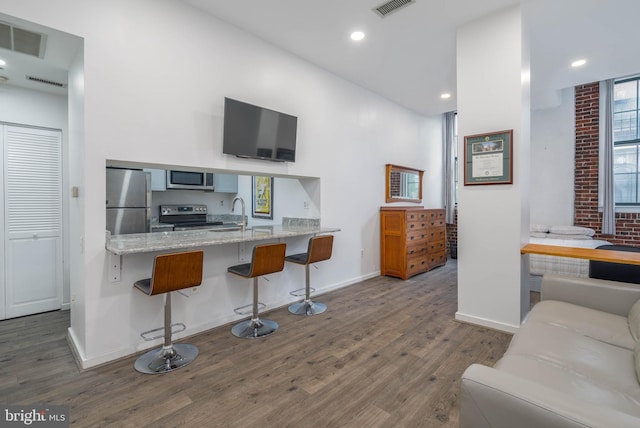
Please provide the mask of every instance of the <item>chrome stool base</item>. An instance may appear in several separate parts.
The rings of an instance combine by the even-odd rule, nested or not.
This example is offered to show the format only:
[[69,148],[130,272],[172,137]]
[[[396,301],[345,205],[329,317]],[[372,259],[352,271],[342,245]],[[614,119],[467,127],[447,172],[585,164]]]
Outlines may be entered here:
[[147,374],[156,374],[167,373],[176,370],[185,366],[192,362],[198,356],[198,347],[187,344],[174,344],[169,348],[162,347],[154,349],[144,354],[137,359],[134,365],[135,369],[139,372]]
[[245,338],[252,339],[266,336],[273,333],[278,330],[278,325],[274,320],[250,319],[239,323],[232,327],[231,331],[234,336],[241,338]]
[[327,305],[323,303],[310,301],[303,301],[292,304],[288,308],[289,312],[296,315],[307,316],[323,313],[327,310]]

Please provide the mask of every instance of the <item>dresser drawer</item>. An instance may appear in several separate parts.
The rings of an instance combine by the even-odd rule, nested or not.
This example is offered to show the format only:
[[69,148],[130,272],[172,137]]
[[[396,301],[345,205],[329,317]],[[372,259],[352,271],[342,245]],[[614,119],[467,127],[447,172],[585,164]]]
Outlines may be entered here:
[[425,221],[429,219],[428,211],[426,210],[416,210],[412,211],[407,211],[406,214],[406,220],[407,222],[418,221]]
[[443,218],[440,218],[436,219],[431,219],[429,222],[429,227],[437,228],[446,226],[445,219]]
[[433,241],[446,241],[446,228],[442,227],[438,227],[438,228],[429,229],[428,234],[428,239],[430,242]]
[[429,254],[428,259],[428,268],[431,269],[438,266],[444,265],[446,262],[446,252],[444,251],[440,251],[442,252],[431,254]]
[[409,259],[417,257],[425,257],[425,259],[429,251],[429,247],[427,243],[418,243],[420,244],[409,245],[407,248],[407,259]]
[[423,257],[419,258],[411,259],[407,261],[407,275],[410,276],[429,270],[429,259]]
[[439,219],[444,220],[445,218],[445,211],[443,210],[427,210],[427,216],[430,220],[434,220]]
[[427,248],[428,253],[431,255],[439,253],[446,253],[446,245],[445,241],[436,241],[434,242],[429,242]]
[[411,245],[411,244],[419,242],[428,240],[428,231],[425,229],[420,230],[408,231],[406,235],[407,235],[407,245]]
[[426,220],[417,221],[413,221],[407,222],[406,227],[407,232],[413,231],[416,230],[426,230],[429,224],[429,222],[425,219]]

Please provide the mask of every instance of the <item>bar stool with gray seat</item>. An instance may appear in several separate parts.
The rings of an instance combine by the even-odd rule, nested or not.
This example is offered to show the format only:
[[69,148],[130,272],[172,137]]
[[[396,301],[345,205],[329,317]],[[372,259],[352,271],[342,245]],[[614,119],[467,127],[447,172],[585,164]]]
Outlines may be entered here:
[[[186,326],[182,323],[172,324],[171,319],[171,292],[200,285],[202,281],[203,263],[203,251],[185,252],[159,255],[155,257],[154,262],[152,277],[134,282],[134,286],[147,295],[152,296],[163,293],[165,297],[164,312],[164,326],[159,328],[141,333],[141,337],[148,341],[164,337],[164,343],[162,347],[151,350],[139,357],[136,361],[134,367],[139,372],[150,374],[166,373],[185,366],[193,361],[199,353],[197,347],[187,344],[173,344],[171,334],[186,330]],[[163,330],[164,334],[148,338],[149,333]],[[182,327],[181,330],[172,331],[174,326]]]
[[[245,278],[253,278],[253,295],[252,314],[251,318],[235,325],[232,329],[232,334],[241,338],[256,338],[265,336],[275,332],[278,328],[278,324],[272,320],[260,319],[258,315],[259,304],[258,299],[258,278],[265,275],[282,271],[284,268],[284,263],[286,247],[286,243],[274,243],[254,246],[251,263],[247,263],[228,267],[227,271]],[[240,313],[237,307],[236,313]]]
[[313,291],[310,286],[310,277],[309,266],[314,263],[330,259],[332,255],[333,235],[323,235],[310,238],[307,252],[288,256],[284,260],[305,266],[305,288],[291,292],[292,295],[299,296],[298,292],[304,289],[304,300],[290,305],[288,309],[291,313],[298,315],[312,315],[324,312],[328,308],[325,304],[318,302],[313,302],[310,298],[310,293]]

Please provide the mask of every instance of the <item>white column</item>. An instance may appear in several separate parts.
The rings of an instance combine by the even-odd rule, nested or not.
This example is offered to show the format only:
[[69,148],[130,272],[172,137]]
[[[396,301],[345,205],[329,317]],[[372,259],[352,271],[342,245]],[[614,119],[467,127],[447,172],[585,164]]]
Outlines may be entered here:
[[[458,30],[457,45],[457,73],[459,180],[458,201],[458,308],[456,319],[505,331],[516,331],[529,308],[528,262],[521,257],[519,250],[528,239],[529,221],[529,182],[530,178],[529,157],[529,52],[520,7],[514,7],[470,23]],[[464,186],[464,136],[495,132],[513,129],[513,184]]]

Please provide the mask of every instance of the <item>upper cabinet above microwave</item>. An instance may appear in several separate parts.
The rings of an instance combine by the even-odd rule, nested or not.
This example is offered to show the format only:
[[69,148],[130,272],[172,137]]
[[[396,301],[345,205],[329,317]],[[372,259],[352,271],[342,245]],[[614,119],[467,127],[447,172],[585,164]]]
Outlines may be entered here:
[[238,193],[238,176],[230,174],[220,174],[216,173],[214,176],[214,192],[223,193]]

